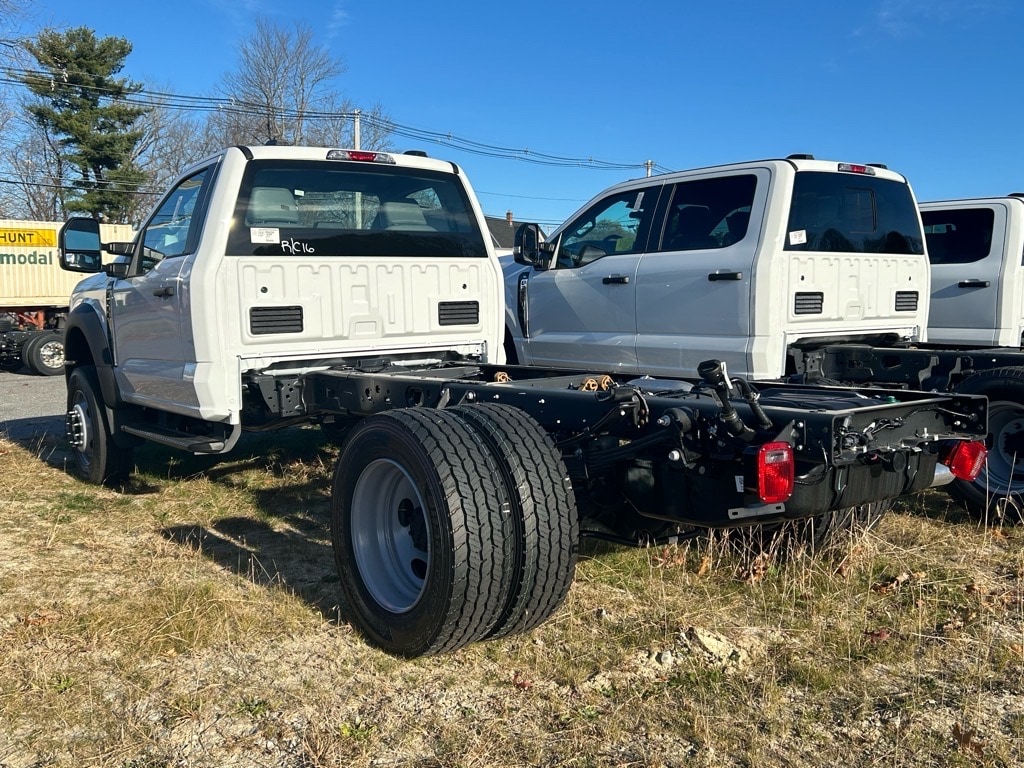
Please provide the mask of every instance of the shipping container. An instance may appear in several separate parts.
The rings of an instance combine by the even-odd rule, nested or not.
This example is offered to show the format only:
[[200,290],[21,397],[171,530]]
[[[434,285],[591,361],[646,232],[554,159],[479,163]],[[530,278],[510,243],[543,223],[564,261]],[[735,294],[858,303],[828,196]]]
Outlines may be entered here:
[[[81,275],[61,269],[57,255],[57,236],[62,224],[58,222],[11,220],[0,220],[0,311],[51,311],[66,307],[71,292]],[[100,229],[104,242],[129,241],[135,236],[130,225],[104,225]]]
[[[63,328],[70,295],[82,275],[62,270],[56,249],[61,222],[14,220],[0,220],[0,370],[15,371],[24,367],[36,374],[58,375],[64,372]],[[102,242],[124,242],[133,240],[134,232],[130,225],[100,225]],[[114,259],[108,254],[103,261]]]

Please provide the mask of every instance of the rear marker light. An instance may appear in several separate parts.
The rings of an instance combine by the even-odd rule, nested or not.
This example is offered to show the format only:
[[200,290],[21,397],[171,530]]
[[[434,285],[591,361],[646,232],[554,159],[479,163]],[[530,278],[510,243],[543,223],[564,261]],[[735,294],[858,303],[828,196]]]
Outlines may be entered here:
[[940,461],[949,468],[953,475],[958,479],[973,482],[981,472],[987,458],[987,450],[983,442],[977,441],[963,441],[955,443],[952,447],[945,450],[940,456]]
[[327,160],[349,160],[353,161],[392,164],[396,162],[393,156],[387,153],[352,150],[340,150],[336,149],[328,151],[327,156]]
[[759,449],[757,457],[757,478],[759,499],[765,503],[781,503],[789,499],[794,489],[794,459],[792,446],[788,442],[777,441],[764,444]]
[[844,163],[838,163],[838,170],[841,172],[845,172],[876,176],[875,167],[864,165]]

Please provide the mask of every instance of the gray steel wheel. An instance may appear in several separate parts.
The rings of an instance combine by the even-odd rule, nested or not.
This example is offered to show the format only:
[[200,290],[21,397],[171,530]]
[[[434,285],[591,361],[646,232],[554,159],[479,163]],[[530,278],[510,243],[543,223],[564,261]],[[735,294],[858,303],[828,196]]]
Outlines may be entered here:
[[991,445],[986,463],[974,484],[986,489],[989,494],[996,497],[1006,497],[1021,493],[1024,488],[1024,405],[1018,402],[1002,400],[989,402],[989,430],[991,437]]
[[414,656],[450,651],[486,637],[500,619],[509,600],[515,568],[515,533],[508,496],[499,468],[485,442],[455,414],[440,410],[408,407],[365,418],[351,431],[342,448],[332,485],[332,541],[347,617],[371,642],[392,653]]
[[357,479],[352,497],[350,517],[353,556],[367,590],[377,603],[389,611],[398,612],[408,611],[421,599],[430,562],[429,542],[431,537],[430,523],[424,512],[425,504],[409,473],[398,463],[389,459],[377,459],[366,466]]
[[1024,368],[998,368],[976,374],[967,379],[957,388],[957,392],[986,395],[989,399],[988,421],[989,433],[986,443],[989,451],[986,464],[973,482],[957,479],[946,487],[951,496],[959,500],[972,515],[983,520],[1019,520],[1023,518],[1024,502]]

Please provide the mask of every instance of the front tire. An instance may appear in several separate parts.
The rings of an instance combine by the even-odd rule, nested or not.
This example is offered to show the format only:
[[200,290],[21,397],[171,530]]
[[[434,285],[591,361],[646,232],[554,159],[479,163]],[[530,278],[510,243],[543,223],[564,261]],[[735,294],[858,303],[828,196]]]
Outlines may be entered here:
[[67,418],[68,436],[73,448],[78,470],[87,481],[94,484],[112,486],[124,484],[133,468],[133,452],[131,448],[122,448],[115,445],[108,426],[104,407],[100,398],[98,381],[94,366],[81,366],[72,371],[67,384]]
[[986,395],[989,400],[988,420],[989,433],[986,441],[989,451],[985,466],[973,482],[957,479],[947,486],[947,491],[964,506],[971,515],[978,519],[1022,519],[1024,507],[1024,369],[1011,367],[983,371],[965,380],[957,389],[958,393]]
[[459,417],[445,411],[413,408],[391,411],[363,419],[349,434],[336,467],[332,492],[332,543],[343,592],[354,624],[372,643],[393,654],[416,656],[451,651],[484,637],[493,629],[506,606],[512,582],[514,531],[506,492],[487,446]]

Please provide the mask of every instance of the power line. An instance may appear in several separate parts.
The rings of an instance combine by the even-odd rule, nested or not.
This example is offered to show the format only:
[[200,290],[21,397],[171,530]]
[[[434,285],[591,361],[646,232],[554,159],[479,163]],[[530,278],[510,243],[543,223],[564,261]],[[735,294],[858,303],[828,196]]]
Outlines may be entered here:
[[[513,159],[527,163],[559,167],[584,167],[605,170],[630,170],[647,168],[647,161],[635,163],[622,163],[587,157],[574,157],[488,143],[462,137],[452,133],[416,127],[366,113],[360,113],[364,122],[402,137],[449,147],[472,154],[503,159]],[[183,111],[218,112],[243,116],[264,116],[270,108],[274,117],[310,120],[355,119],[357,112],[329,112],[314,110],[298,110],[224,97],[196,96],[140,89],[127,91],[83,84],[68,85],[73,88],[96,92],[114,100],[142,107],[175,109]],[[49,82],[55,91],[62,84],[48,71],[0,67],[6,77],[0,77],[0,82],[26,86],[26,80],[37,78]]]

